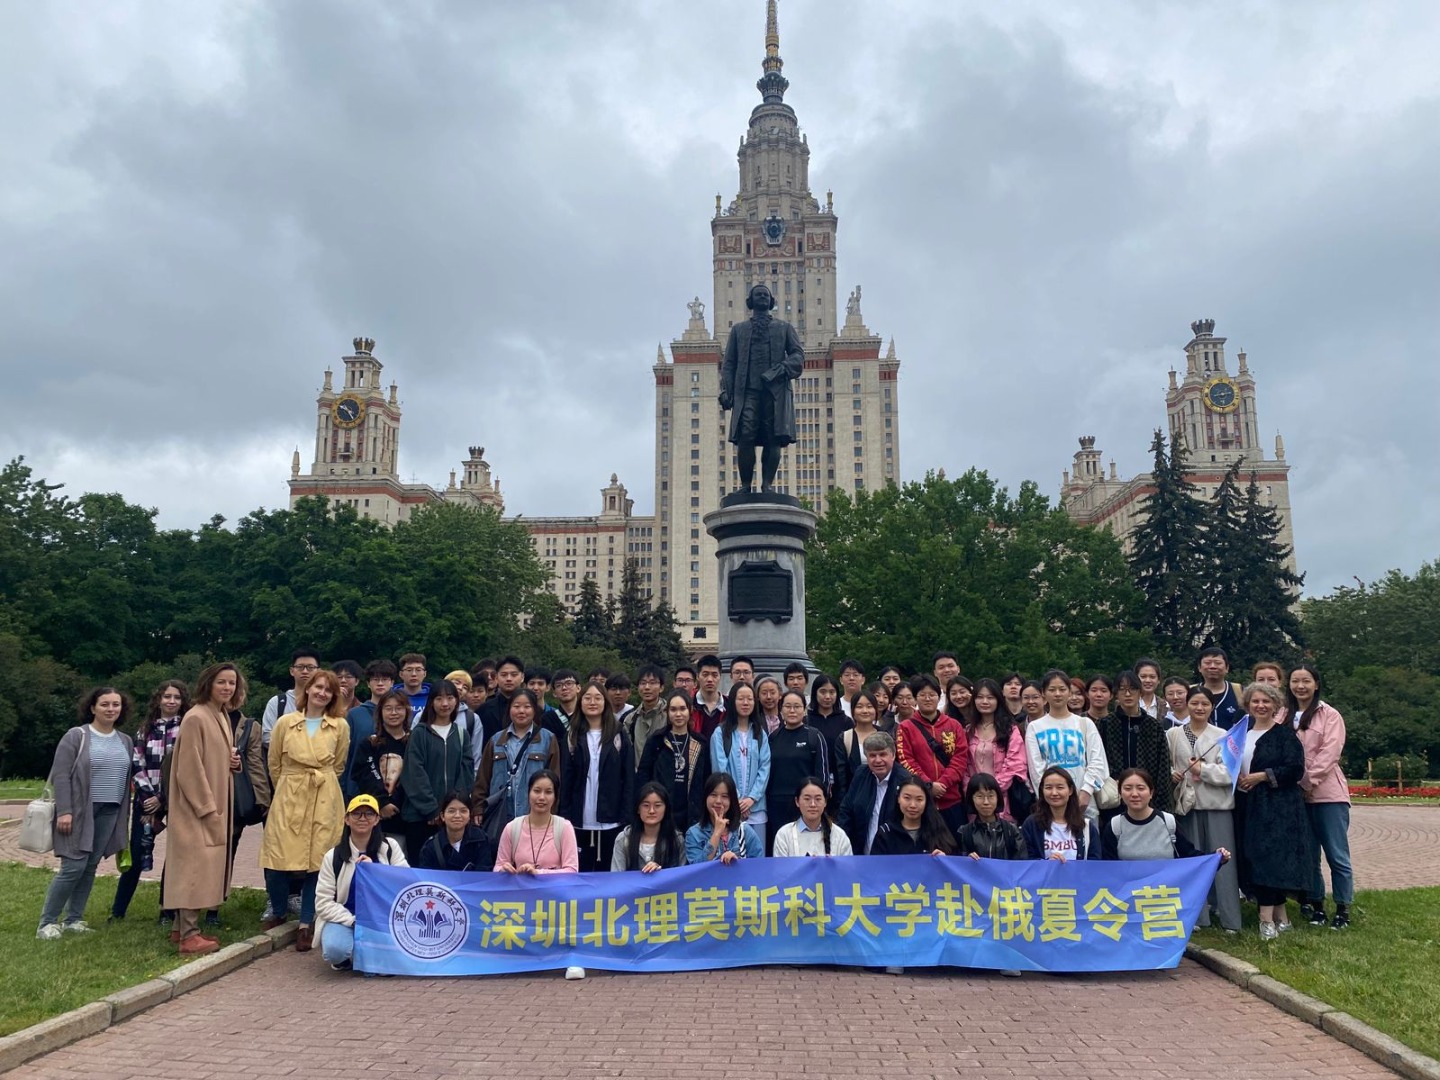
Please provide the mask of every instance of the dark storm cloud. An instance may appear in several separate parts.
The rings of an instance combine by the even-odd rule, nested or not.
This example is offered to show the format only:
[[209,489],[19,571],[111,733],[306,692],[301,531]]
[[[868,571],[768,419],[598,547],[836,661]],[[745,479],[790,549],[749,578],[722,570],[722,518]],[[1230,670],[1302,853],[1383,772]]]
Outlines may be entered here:
[[[438,485],[472,442],[485,445],[513,513],[588,513],[612,470],[651,508],[654,344],[679,334],[691,295],[710,303],[708,215],[736,189],[734,152],[756,95],[764,5],[256,3],[233,7],[117,5],[81,24],[44,5],[25,9],[0,52],[0,326],[0,349],[12,411],[0,447],[74,490],[120,490],[176,526],[283,502],[291,449],[312,454],[315,389],[357,333],[371,335],[406,408],[401,470]],[[1079,433],[1093,434],[1126,474],[1140,469],[1191,319],[1205,315],[1251,357],[1267,439],[1284,432],[1301,561],[1313,590],[1434,557],[1438,509],[1424,405],[1439,389],[1426,345],[1437,281],[1437,77],[1418,59],[1440,39],[1433,17],[1416,4],[1388,20],[1318,4],[1302,20],[1252,11],[1226,24],[1181,5],[1115,7],[1100,24],[1086,8],[788,2],[780,6],[789,96],[813,145],[812,186],[836,192],[842,287],[864,282],[866,322],[900,348],[905,476],[982,465],[1012,486],[1033,477],[1053,496]]]

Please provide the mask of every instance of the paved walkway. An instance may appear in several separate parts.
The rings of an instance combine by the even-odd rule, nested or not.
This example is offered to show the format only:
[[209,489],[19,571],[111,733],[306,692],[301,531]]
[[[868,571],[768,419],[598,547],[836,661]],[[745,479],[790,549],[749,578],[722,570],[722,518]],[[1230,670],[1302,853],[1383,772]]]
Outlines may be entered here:
[[[457,980],[366,979],[330,972],[317,957],[285,951],[103,1033],[16,1069],[16,1078],[136,1078],[142,1080],[332,1076],[418,1079],[448,1077],[619,1077],[778,1080],[782,1077],[973,1076],[978,1066],[987,1080],[1024,1076],[1148,1080],[1265,1075],[1268,1080],[1332,1077],[1342,1080],[1393,1079],[1394,1074],[1313,1027],[1268,1005],[1189,961],[1170,972],[1004,979],[994,975],[923,972],[894,977],[849,970],[772,968],[631,977],[598,973],[576,984],[553,975]],[[1351,846],[1363,887],[1440,885],[1440,873],[1413,856],[1440,843],[1440,808],[1362,807],[1355,810]],[[0,859],[9,858],[12,827],[0,831]]]

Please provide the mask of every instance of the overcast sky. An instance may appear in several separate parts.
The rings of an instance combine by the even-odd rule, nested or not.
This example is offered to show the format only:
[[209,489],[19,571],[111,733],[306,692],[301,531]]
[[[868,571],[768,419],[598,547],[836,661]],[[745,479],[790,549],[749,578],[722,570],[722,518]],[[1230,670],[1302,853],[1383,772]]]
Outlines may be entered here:
[[[177,528],[284,504],[292,449],[310,466],[320,374],[367,334],[402,395],[401,472],[439,486],[472,443],[484,444],[512,514],[592,514],[613,470],[647,513],[653,508],[653,364],[657,343],[679,335],[693,294],[711,304],[709,217],[737,192],[735,151],[757,96],[765,9],[761,0],[393,3],[389,0],[95,0],[7,5],[0,23],[0,359],[6,393],[0,457],[19,455],[69,492],[118,491]],[[904,478],[979,465],[1013,488],[1031,477],[1053,498],[1081,434],[1092,434],[1125,476],[1141,469],[1192,319],[1205,316],[1251,359],[1265,440],[1286,437],[1299,562],[1311,594],[1440,556],[1435,342],[1440,257],[1440,6],[1430,2],[1268,4],[782,0],[781,47],[792,104],[810,141],[812,188],[835,191],[841,295],[863,283],[865,322],[898,345]]]

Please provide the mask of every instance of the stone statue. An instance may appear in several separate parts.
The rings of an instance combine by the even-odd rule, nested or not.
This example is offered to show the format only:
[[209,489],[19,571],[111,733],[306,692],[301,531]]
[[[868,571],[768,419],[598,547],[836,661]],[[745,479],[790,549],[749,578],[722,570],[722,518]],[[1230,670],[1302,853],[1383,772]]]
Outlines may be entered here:
[[752,491],[757,446],[762,452],[762,492],[773,492],[781,448],[796,441],[796,424],[792,380],[800,376],[804,367],[804,349],[792,324],[770,316],[776,301],[766,285],[754,285],[746,297],[746,307],[752,312],[749,320],[731,327],[720,374],[719,404],[723,410],[732,411],[728,439],[736,445],[740,491]]
[[690,314],[691,319],[697,321],[703,321],[705,313],[705,304],[697,297],[687,304]]
[[847,302],[847,316],[854,317],[860,315],[861,299],[861,288],[858,284],[855,289],[850,295]]

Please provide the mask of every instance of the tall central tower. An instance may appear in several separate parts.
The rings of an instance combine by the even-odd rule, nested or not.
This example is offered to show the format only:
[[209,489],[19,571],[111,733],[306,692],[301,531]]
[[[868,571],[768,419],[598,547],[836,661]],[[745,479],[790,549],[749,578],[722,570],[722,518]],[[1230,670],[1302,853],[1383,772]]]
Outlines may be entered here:
[[789,84],[782,74],[776,0],[768,0],[763,74],[756,85],[763,99],[753,110],[738,152],[739,192],[723,210],[718,196],[712,226],[713,245],[715,333],[722,341],[733,324],[748,317],[743,301],[750,285],[765,283],[777,300],[776,315],[792,322],[805,346],[826,344],[836,331],[836,295],[835,237],[837,222],[829,194],[823,208],[810,189],[808,139],[801,133],[794,109],[783,101]]
[[854,492],[899,481],[898,359],[864,323],[859,286],[851,292],[843,315],[837,310],[836,217],[829,191],[823,205],[811,190],[808,142],[785,95],[790,86],[782,72],[776,0],[768,0],[759,102],[752,111],[738,151],[739,190],[727,205],[717,194],[712,220],[713,334],[699,295],[690,301],[687,329],[655,358],[655,526],[659,546],[658,597],[675,607],[686,643],[698,652],[713,647],[719,635],[715,543],[702,526],[703,520],[738,483],[725,415],[718,407],[719,369],[731,327],[749,317],[744,301],[751,285],[766,284],[777,301],[775,316],[793,324],[805,349],[805,369],[794,385],[797,441],[785,451],[776,480],[780,491],[801,498],[822,514],[834,489]]

